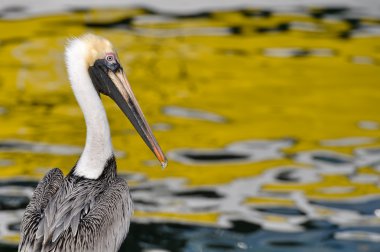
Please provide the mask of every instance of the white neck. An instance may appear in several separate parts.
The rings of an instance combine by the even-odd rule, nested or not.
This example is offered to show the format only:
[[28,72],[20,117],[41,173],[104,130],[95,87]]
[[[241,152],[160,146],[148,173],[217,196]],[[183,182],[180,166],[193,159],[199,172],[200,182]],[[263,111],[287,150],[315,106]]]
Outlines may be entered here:
[[88,68],[83,55],[86,49],[79,41],[72,41],[66,50],[66,63],[69,77],[73,91],[85,118],[87,131],[85,147],[78,162],[77,163],[74,174],[80,176],[91,179],[97,179],[102,173],[108,159],[113,155],[113,151],[110,134],[110,130],[105,110],[102,104],[100,97],[95,89],[88,72]]

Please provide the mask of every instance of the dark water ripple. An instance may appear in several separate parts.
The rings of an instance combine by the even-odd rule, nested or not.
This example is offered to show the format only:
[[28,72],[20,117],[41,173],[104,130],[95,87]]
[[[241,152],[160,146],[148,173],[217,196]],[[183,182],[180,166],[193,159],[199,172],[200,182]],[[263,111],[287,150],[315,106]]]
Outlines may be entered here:
[[[304,8],[301,12],[315,19],[312,24],[319,26],[321,21],[335,19],[340,20],[347,24],[347,28],[335,32],[335,37],[342,39],[349,39],[358,34],[367,35],[371,35],[371,30],[367,30],[368,26],[364,22],[366,17],[346,7],[338,7]],[[226,25],[223,33],[231,35],[244,35],[254,33],[258,34],[279,32],[283,33],[288,32],[293,30],[293,25],[290,20],[289,22],[283,22],[269,26],[264,26],[252,24],[246,24]],[[84,27],[106,29],[121,29],[138,32],[140,34],[150,34],[144,32],[144,28],[139,27],[137,20],[139,16],[127,15],[114,21],[100,22],[84,22]],[[209,11],[195,12],[188,14],[176,14],[154,10],[144,7],[140,9],[147,16],[165,18],[178,21],[185,20],[207,19],[208,20],[219,20],[218,12]],[[267,9],[236,9],[231,11],[239,14],[247,19],[268,18],[272,17],[278,11]],[[156,29],[161,30],[163,37],[165,34],[181,36],[188,34],[204,34],[201,27],[194,27],[191,29],[181,29],[177,30],[173,29],[169,34],[167,29]],[[296,57],[310,56],[309,52],[300,50]],[[220,33],[220,27],[209,27],[209,33],[213,28],[216,33]],[[293,11],[300,12],[300,8]],[[151,29],[146,31],[154,31]]]
[[[223,229],[181,224],[159,223],[142,224],[140,223],[132,223],[130,234],[123,245],[121,251],[129,251],[138,252],[151,249],[160,249],[175,252],[188,252],[203,251],[212,252],[229,251],[233,252],[244,251],[250,251],[271,252],[277,251],[292,252],[310,251],[321,252],[335,252],[339,251],[352,252],[363,251],[372,252],[379,251],[380,247],[379,243],[372,243],[356,241],[342,241],[334,239],[334,233],[340,230],[334,226],[327,226],[328,228],[323,224],[312,224],[307,232],[287,233],[273,232],[255,228],[246,228],[245,230]],[[350,230],[362,230],[359,228],[350,228]],[[379,228],[369,230],[379,232]],[[237,226],[241,227],[242,222]]]
[[378,198],[374,198],[376,199],[371,199],[363,201],[342,202],[322,201],[312,201],[310,202],[314,204],[332,208],[347,210],[351,210],[356,211],[363,215],[373,215],[374,211],[380,208],[380,199]]
[[[301,224],[304,230],[297,232],[282,232],[267,230],[256,224],[242,220],[230,220],[231,227],[221,228],[182,223],[171,223],[163,221],[157,222],[132,222],[129,234],[120,251],[139,252],[153,251],[159,249],[163,251],[180,252],[207,251],[214,252],[229,251],[234,252],[243,251],[278,252],[279,250],[287,252],[315,251],[324,252],[352,252],[356,251],[375,252],[380,251],[380,243],[370,239],[362,240],[361,234],[366,232],[380,237],[380,227],[360,226],[351,226],[347,227],[333,224],[326,220],[310,219]],[[349,203],[341,203],[311,202],[319,205],[350,210],[356,210],[364,214],[371,213],[380,202],[376,199],[363,202]],[[28,196],[0,196],[0,202],[1,210],[24,209],[28,201]],[[303,212],[295,208],[289,207],[256,207],[255,210],[266,213],[293,216],[305,216]],[[201,189],[195,190],[179,191],[173,194],[182,197],[195,197],[217,199],[224,196],[216,192]],[[0,183],[1,189],[10,186],[17,186],[21,188],[29,188],[35,186],[36,182],[30,181],[9,181]],[[17,251],[16,245],[0,243],[0,251]],[[11,231],[18,232],[20,227],[18,222],[10,222],[6,228]],[[139,200],[135,200],[136,205],[150,204]],[[350,235],[350,240],[344,239],[345,235]]]
[[[351,252],[363,251],[370,252],[378,252],[380,249],[380,244],[375,242],[353,241],[342,241],[334,239],[334,233],[340,231],[363,231],[380,232],[380,228],[365,228],[355,227],[340,229],[325,222],[315,221],[313,223],[309,223],[307,232],[285,233],[266,231],[250,224],[236,223],[237,228],[223,229],[208,227],[185,224],[163,223],[142,223],[132,222],[129,235],[121,247],[120,251],[136,252],[141,252],[159,249],[164,251],[179,252],[202,252],[200,251],[215,252],[227,251],[234,252],[249,251],[272,252],[280,250],[286,252],[299,252],[303,251],[326,252],[336,252],[340,251]],[[18,250],[15,245],[0,244],[0,251],[9,252],[14,252]]]

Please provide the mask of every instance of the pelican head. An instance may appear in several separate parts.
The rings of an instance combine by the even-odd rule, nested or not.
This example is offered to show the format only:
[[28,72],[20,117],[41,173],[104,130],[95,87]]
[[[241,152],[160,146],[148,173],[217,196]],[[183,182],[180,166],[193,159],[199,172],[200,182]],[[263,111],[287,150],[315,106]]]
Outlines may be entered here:
[[[118,55],[110,41],[102,37],[90,34],[87,34],[81,37],[71,40],[68,45],[66,51],[66,60],[70,79],[75,93],[82,92],[89,92],[87,87],[85,87],[86,83],[92,82],[94,88],[98,94],[102,94],[108,96],[115,101],[119,107],[128,118],[141,137],[165,168],[167,162],[166,158],[151,130],[136,99],[133,93],[122,66],[121,66]],[[83,71],[86,71],[86,77]],[[75,87],[73,83],[77,83]]]

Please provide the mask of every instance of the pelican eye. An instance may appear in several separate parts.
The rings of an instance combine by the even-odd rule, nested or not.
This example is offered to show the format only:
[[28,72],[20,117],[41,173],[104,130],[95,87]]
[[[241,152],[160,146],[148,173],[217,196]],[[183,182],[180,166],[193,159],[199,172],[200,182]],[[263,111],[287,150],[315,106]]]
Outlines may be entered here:
[[105,64],[107,67],[109,69],[113,71],[117,71],[120,67],[120,65],[113,54],[109,54],[105,56],[104,61],[105,59]]
[[110,62],[114,61],[114,57],[112,55],[108,55],[107,57],[106,55],[106,59],[109,63]]

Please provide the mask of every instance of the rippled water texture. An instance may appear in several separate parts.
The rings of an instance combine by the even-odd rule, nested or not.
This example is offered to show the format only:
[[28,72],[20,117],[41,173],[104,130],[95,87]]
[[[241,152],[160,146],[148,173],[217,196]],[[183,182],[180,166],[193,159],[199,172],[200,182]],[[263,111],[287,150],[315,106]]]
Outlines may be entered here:
[[195,12],[191,14],[174,14],[146,8],[94,9],[76,9],[62,13],[20,18],[23,8],[3,10],[16,13],[19,19],[0,19],[0,175],[0,251],[16,251],[20,219],[38,181],[51,167],[58,167],[68,173],[81,152],[85,137],[84,121],[69,86],[63,60],[63,50],[67,38],[90,32],[109,38],[115,45],[137,97],[162,147],[168,153],[169,166],[163,171],[148,149],[116,106],[107,98],[103,98],[111,125],[114,146],[117,151],[119,172],[130,183],[135,204],[135,212],[129,236],[121,251],[141,251],[202,252],[230,251],[291,252],[303,251],[334,252],[380,252],[380,220],[374,213],[380,206],[379,176],[380,172],[380,20],[352,9],[337,6],[328,8],[299,8],[286,13],[263,9],[248,8]]

